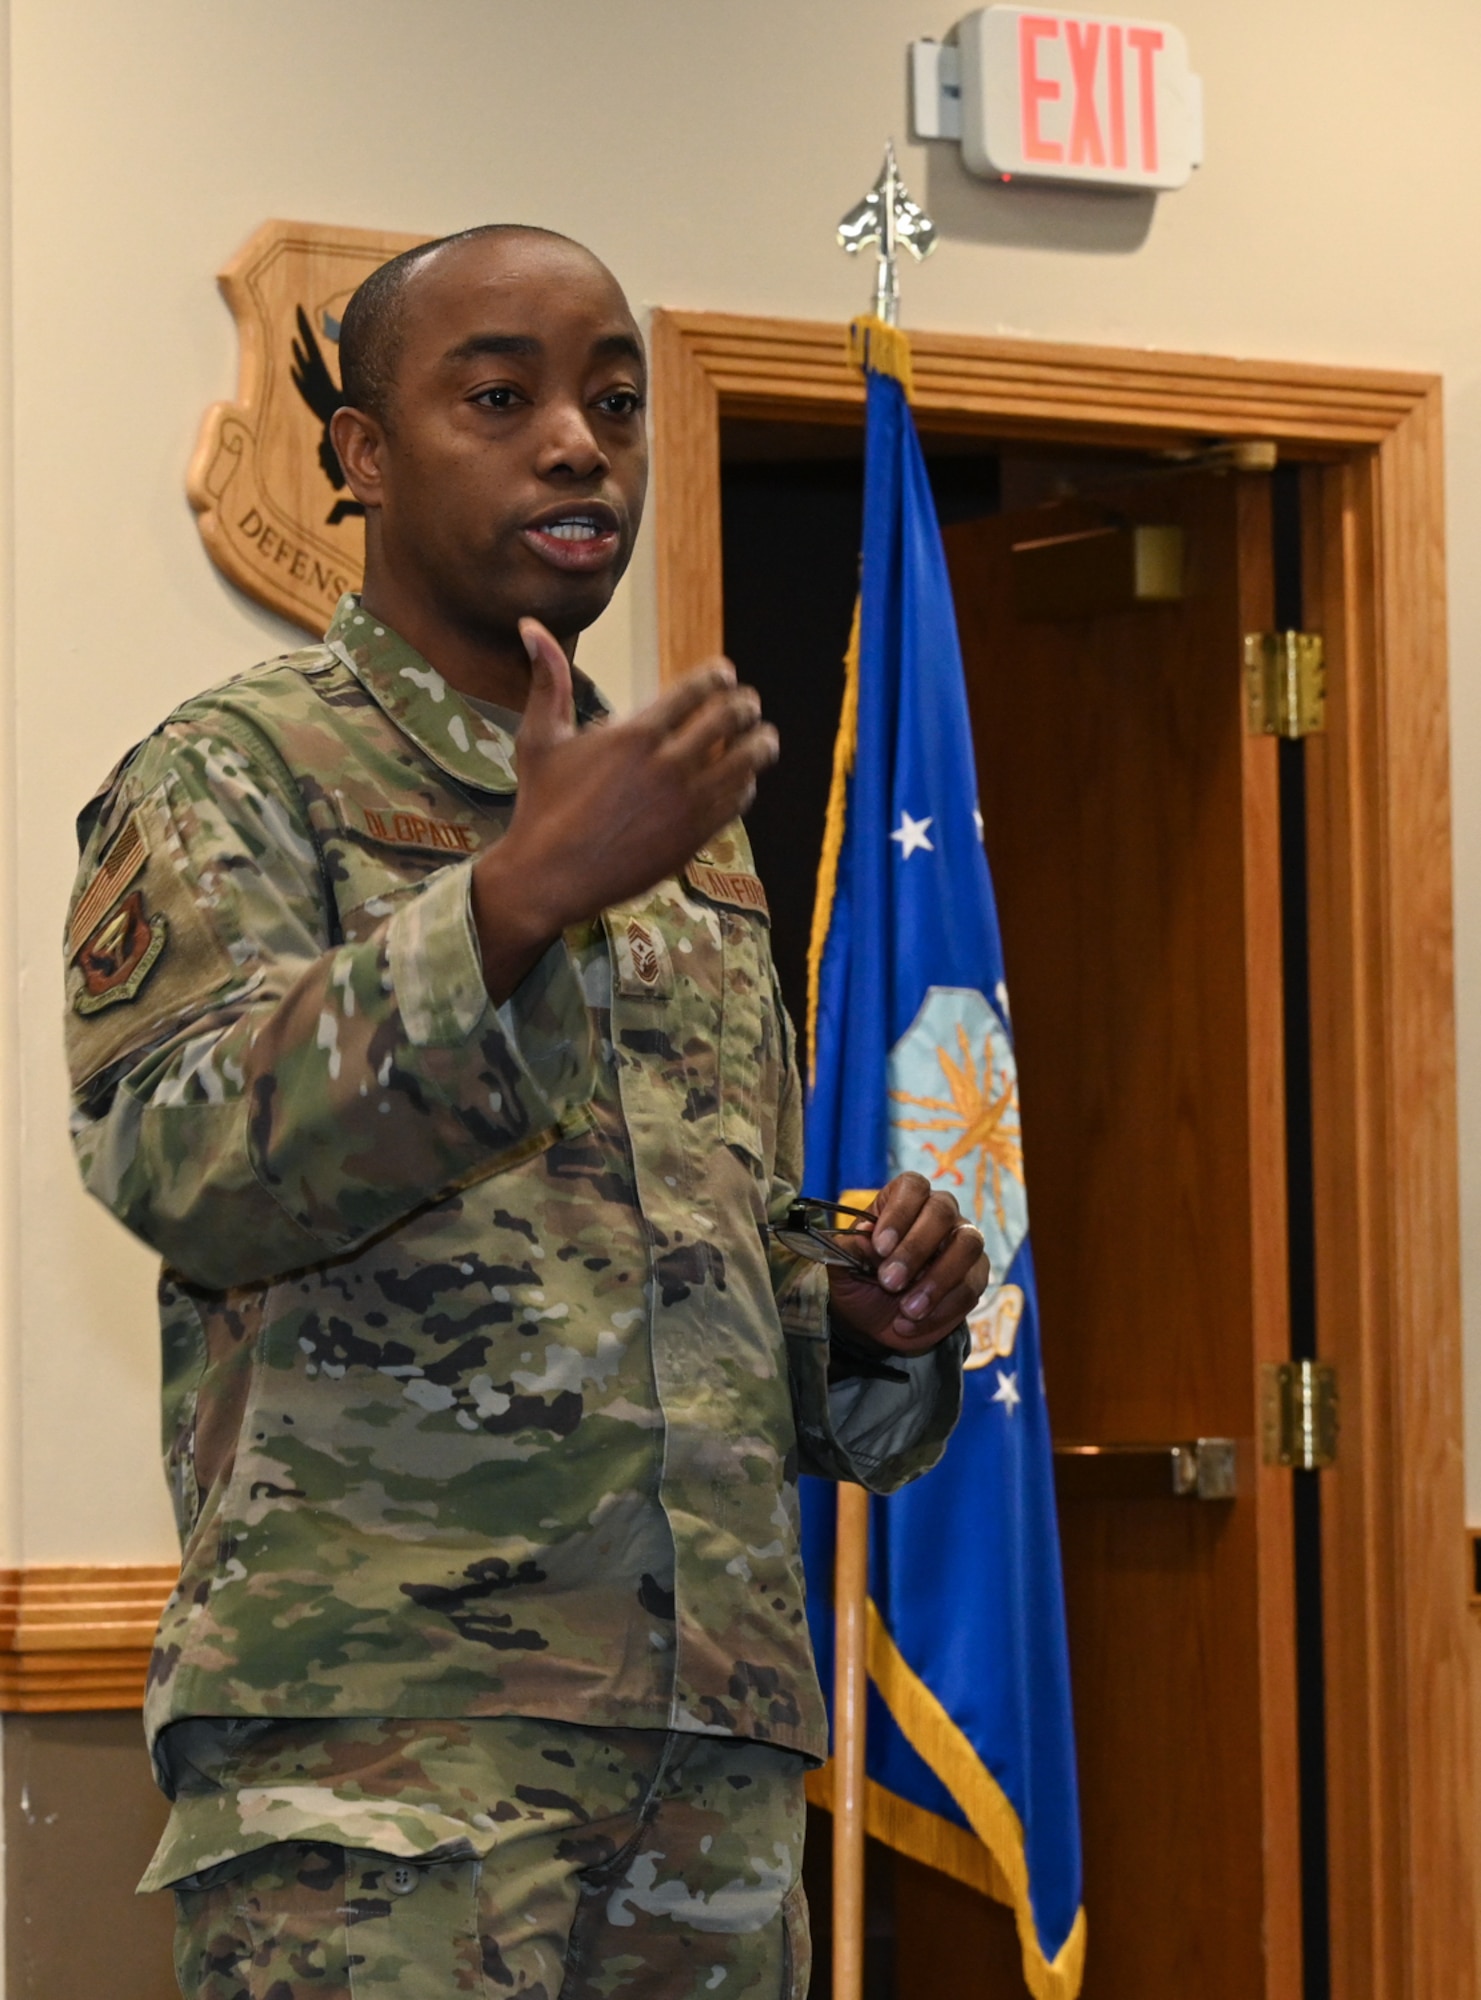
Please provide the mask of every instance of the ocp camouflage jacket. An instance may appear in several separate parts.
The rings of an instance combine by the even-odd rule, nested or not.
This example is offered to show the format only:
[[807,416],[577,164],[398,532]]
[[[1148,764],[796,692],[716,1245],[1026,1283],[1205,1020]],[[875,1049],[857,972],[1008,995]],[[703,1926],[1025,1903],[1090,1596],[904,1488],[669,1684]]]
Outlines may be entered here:
[[[323,645],[282,657],[184,705],[126,759],[81,817],[83,856],[68,932],[68,1033],[78,1154],[88,1187],[163,1257],[164,1445],[183,1543],[182,1575],[160,1625],[145,1710],[151,1739],[189,1715],[522,1715],[748,1735],[823,1755],[826,1729],[806,1634],[795,1506],[799,1469],[891,1489],[936,1461],[959,1408],[959,1341],[905,1366],[902,1380],[855,1378],[829,1388],[825,1275],[768,1241],[799,1177],[800,1085],[770,960],[764,896],[737,825],[672,880],[557,943],[502,1009],[488,1000],[469,909],[471,857],[507,827],[515,788],[513,741],[348,598]],[[585,683],[583,721],[603,712]]]

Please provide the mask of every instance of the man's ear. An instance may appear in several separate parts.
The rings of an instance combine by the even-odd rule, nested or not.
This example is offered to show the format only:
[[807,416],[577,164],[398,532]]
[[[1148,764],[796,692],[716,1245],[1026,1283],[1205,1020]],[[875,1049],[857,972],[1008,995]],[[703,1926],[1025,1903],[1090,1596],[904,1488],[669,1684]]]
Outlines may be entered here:
[[344,406],[335,411],[330,421],[330,437],[351,490],[357,500],[366,507],[380,506],[382,496],[382,457],[385,431],[375,417],[352,407]]

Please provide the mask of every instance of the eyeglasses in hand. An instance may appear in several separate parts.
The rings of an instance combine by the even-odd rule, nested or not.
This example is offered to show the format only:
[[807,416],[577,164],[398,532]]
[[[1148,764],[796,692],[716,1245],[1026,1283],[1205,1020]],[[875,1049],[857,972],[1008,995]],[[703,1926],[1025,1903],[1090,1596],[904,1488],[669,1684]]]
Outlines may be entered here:
[[[811,1261],[849,1270],[862,1279],[876,1281],[876,1265],[859,1250],[849,1246],[847,1238],[857,1230],[859,1222],[876,1220],[875,1212],[853,1208],[837,1202],[799,1196],[790,1206],[781,1222],[770,1224],[770,1233],[781,1246]],[[841,1216],[857,1218],[852,1224],[840,1225],[836,1219]]]

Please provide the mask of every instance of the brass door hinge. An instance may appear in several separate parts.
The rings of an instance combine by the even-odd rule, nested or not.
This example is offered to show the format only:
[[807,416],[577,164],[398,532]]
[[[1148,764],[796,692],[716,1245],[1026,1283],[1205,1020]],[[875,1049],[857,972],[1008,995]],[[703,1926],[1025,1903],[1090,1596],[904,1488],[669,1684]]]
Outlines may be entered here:
[[1338,1433],[1338,1393],[1335,1367],[1330,1362],[1302,1361],[1262,1366],[1262,1453],[1265,1464],[1307,1470],[1325,1469],[1335,1463]]
[[1320,634],[1288,631],[1248,634],[1245,640],[1245,669],[1248,729],[1250,733],[1297,739],[1325,731],[1325,674],[1323,644]]

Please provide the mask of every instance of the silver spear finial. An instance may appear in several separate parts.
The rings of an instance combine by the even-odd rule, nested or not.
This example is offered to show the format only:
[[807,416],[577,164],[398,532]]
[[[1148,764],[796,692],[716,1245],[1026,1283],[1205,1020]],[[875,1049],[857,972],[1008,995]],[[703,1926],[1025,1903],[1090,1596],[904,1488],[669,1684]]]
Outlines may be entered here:
[[920,261],[935,247],[936,229],[929,215],[909,197],[901,181],[891,139],[887,144],[882,170],[871,192],[841,219],[837,234],[840,246],[853,255],[873,245],[878,255],[874,312],[887,326],[899,325],[898,249],[902,244]]

